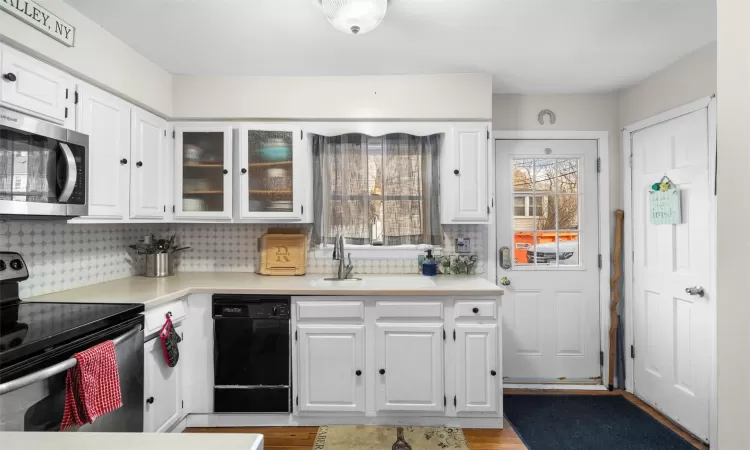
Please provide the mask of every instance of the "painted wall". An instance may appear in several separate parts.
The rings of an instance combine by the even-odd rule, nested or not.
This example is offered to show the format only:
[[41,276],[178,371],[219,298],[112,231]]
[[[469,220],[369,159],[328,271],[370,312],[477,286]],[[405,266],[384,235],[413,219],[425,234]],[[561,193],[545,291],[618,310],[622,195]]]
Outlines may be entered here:
[[489,119],[492,115],[492,78],[486,74],[437,74],[435,75],[283,77],[225,76],[189,76],[175,75],[173,92],[174,104],[173,116],[177,118],[260,118],[317,119]]
[[750,449],[750,435],[747,431],[747,425],[750,420],[750,391],[744,388],[750,368],[750,354],[746,345],[750,340],[750,328],[747,324],[750,316],[750,303],[747,297],[747,276],[750,272],[750,260],[745,256],[750,250],[750,241],[741,238],[750,228],[750,203],[746,199],[748,171],[750,167],[750,61],[750,3],[746,0],[718,0],[718,81],[717,100],[718,130],[718,245],[717,256],[718,290],[717,294],[718,362],[718,442],[712,442],[711,448],[723,450]]
[[716,93],[717,89],[717,48],[715,42],[700,49],[660,71],[634,86],[622,91],[620,99],[620,125],[623,127],[643,119]]
[[36,2],[76,28],[75,47],[69,48],[29,25],[4,12],[0,12],[0,40],[43,60],[95,85],[121,96],[162,116],[170,116],[172,112],[172,75],[136,52],[92,21],[65,3],[60,0],[36,0]]

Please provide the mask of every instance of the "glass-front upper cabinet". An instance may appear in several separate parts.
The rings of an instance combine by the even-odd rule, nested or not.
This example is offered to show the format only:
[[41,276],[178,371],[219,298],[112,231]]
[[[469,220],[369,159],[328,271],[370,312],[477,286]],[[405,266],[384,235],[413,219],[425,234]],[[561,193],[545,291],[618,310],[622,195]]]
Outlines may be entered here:
[[175,188],[174,192],[175,200],[174,218],[211,219],[232,219],[232,126],[209,124],[175,124]]
[[301,128],[280,124],[245,124],[240,129],[240,150],[238,171],[240,179],[240,219],[260,219],[296,222],[302,220],[304,211],[302,201],[304,194],[301,188],[303,177],[311,175],[304,170],[303,157]]

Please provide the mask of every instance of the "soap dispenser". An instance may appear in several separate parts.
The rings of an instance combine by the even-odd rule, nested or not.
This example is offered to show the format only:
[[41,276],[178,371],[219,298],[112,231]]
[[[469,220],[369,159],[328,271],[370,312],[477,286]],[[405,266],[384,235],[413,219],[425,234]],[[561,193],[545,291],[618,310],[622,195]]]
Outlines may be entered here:
[[422,274],[425,276],[437,276],[437,263],[432,254],[432,250],[428,249],[426,252],[426,256],[424,261],[422,265]]

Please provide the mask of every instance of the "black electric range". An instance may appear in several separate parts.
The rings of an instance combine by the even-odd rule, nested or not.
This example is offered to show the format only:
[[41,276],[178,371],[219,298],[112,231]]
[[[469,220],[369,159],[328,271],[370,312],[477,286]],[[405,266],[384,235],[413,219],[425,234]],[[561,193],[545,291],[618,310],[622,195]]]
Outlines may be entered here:
[[23,302],[18,297],[18,283],[29,278],[28,270],[19,253],[0,252],[0,318],[0,384],[39,370],[44,367],[69,358],[75,353],[142,323],[143,319],[140,313],[144,311],[144,306],[139,304],[36,302]]

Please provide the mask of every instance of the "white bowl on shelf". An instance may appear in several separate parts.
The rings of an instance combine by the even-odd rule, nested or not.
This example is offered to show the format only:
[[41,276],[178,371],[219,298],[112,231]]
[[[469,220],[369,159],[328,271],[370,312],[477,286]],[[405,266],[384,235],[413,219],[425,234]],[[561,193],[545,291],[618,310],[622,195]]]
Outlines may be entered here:
[[201,147],[191,144],[185,144],[184,147],[184,156],[187,161],[193,162],[197,162],[201,161],[204,151]]

